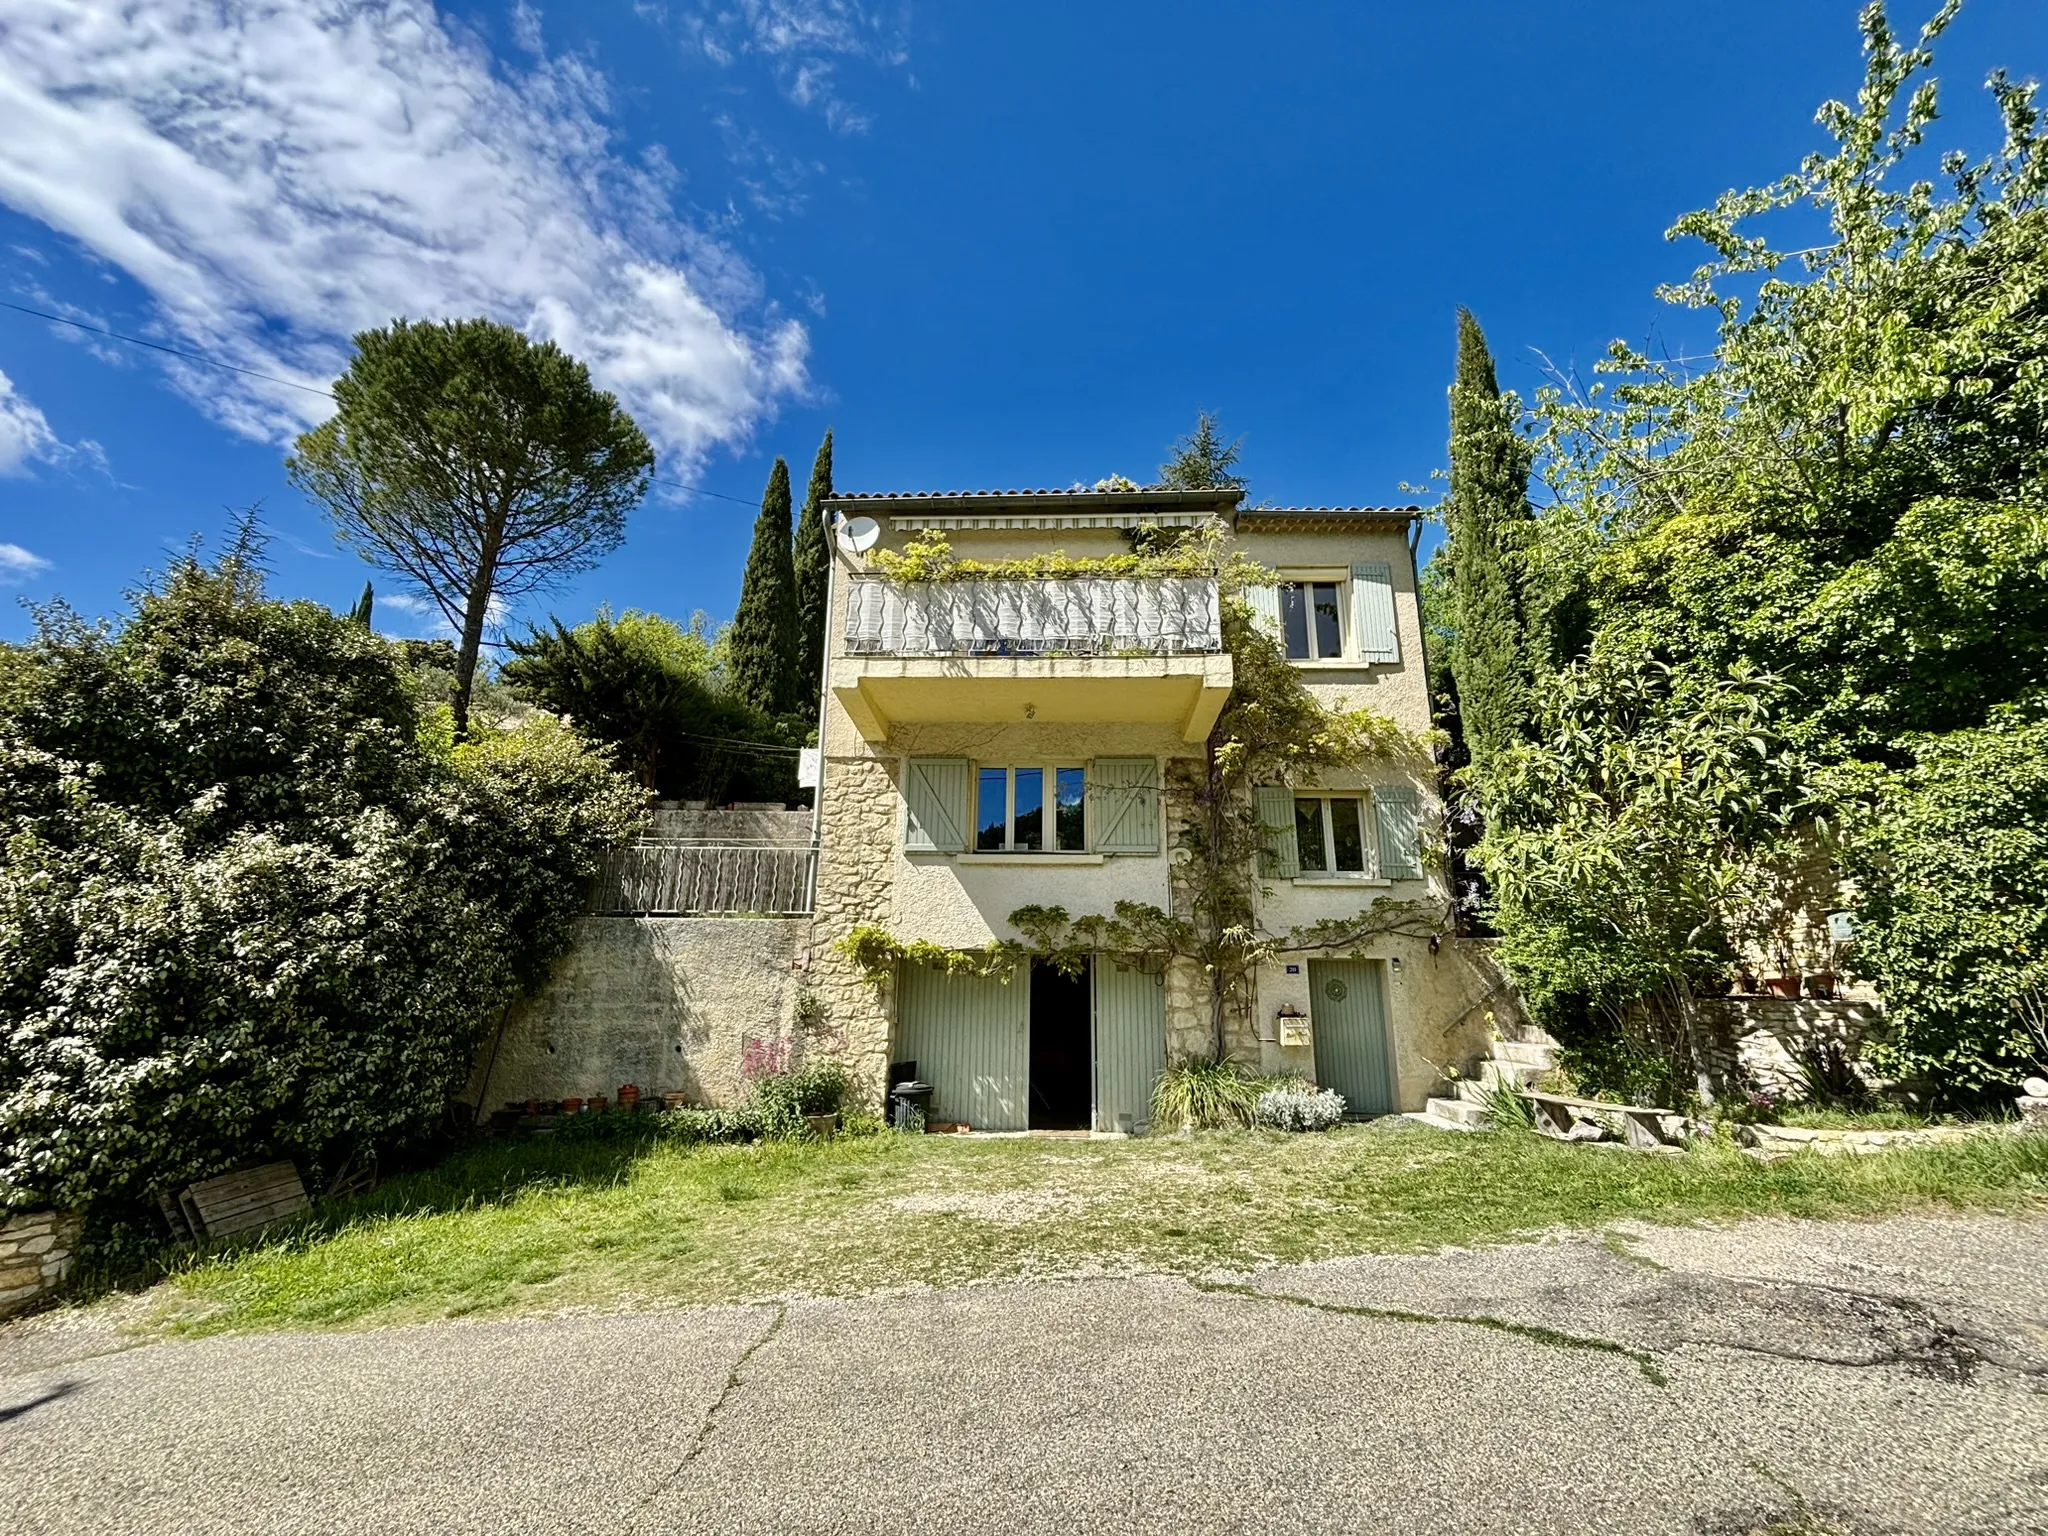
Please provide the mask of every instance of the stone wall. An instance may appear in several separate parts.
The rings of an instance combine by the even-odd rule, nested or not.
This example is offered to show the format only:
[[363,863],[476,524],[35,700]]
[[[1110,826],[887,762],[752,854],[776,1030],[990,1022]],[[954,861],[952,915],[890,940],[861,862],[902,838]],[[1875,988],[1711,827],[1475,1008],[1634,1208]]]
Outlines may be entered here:
[[740,845],[807,847],[812,840],[813,815],[809,809],[789,810],[778,804],[743,803],[730,806],[709,806],[702,802],[661,801],[653,809],[647,834],[651,838]]
[[544,990],[512,1009],[501,1035],[484,1042],[473,1073],[469,1100],[489,1111],[513,1101],[611,1096],[629,1082],[648,1095],[680,1091],[696,1104],[733,1104],[745,1096],[747,1068],[768,1069],[818,1043],[798,1037],[795,1007],[804,984],[808,919],[628,917],[582,918],[574,943]]
[[82,1218],[76,1214],[44,1211],[19,1214],[0,1225],[0,1316],[23,1308],[60,1284],[69,1273],[82,1228]]
[[1868,1001],[1755,998],[1722,998],[1703,1003],[1701,1013],[1713,1030],[1714,1069],[1723,1077],[1737,1069],[1760,1088],[1781,1093],[1798,1093],[1802,1087],[1795,1054],[1808,1044],[1826,1041],[1837,1043],[1854,1060],[1864,1041],[1882,1025],[1882,1009]]

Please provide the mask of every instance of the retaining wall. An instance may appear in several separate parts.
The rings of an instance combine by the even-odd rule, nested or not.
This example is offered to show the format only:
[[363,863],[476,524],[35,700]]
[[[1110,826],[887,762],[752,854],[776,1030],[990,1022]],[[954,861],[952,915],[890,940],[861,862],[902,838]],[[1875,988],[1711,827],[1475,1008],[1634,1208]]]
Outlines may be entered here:
[[70,1213],[43,1211],[18,1214],[0,1225],[0,1316],[19,1310],[60,1284],[69,1273],[82,1228],[82,1216]]
[[680,1091],[696,1104],[733,1104],[744,1098],[746,1069],[769,1070],[803,1051],[794,1020],[807,962],[808,918],[683,918],[596,916],[581,919],[573,945],[542,992],[514,1007],[499,1038],[485,1040],[472,1075],[468,1100],[490,1111],[514,1101],[613,1096],[622,1084],[633,1083],[647,1096]]

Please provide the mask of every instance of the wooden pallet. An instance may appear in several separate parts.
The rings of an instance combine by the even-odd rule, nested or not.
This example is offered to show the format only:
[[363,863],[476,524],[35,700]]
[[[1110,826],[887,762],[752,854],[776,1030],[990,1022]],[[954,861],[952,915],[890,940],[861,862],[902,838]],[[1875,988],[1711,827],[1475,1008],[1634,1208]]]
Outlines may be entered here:
[[259,1227],[307,1208],[310,1202],[295,1167],[286,1160],[223,1175],[188,1186],[179,1196],[179,1208],[194,1237],[217,1238]]

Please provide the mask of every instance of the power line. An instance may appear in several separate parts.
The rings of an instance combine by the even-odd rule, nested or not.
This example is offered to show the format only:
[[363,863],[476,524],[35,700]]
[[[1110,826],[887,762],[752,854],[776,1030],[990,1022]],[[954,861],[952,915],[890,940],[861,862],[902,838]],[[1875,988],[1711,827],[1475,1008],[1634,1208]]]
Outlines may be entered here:
[[51,322],[69,326],[114,340],[146,348],[216,368],[252,377],[328,398],[334,398],[329,390],[299,383],[174,347],[119,333],[62,316],[55,315],[5,301],[0,301],[1,307]]
[[[92,334],[155,351],[207,366],[331,399],[335,398],[330,390],[297,382],[179,348],[128,335],[7,301],[0,301],[0,307],[52,323],[69,326]],[[651,476],[653,483],[681,489],[694,494],[759,508],[759,502],[676,481]]]

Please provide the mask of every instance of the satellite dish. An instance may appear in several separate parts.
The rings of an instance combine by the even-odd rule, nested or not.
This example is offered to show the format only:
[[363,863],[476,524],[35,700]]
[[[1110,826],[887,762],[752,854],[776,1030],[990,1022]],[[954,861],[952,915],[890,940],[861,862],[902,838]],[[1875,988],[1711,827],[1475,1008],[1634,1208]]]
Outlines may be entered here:
[[878,522],[871,517],[861,516],[841,523],[836,532],[837,541],[843,549],[855,554],[863,554],[878,542],[881,532]]

